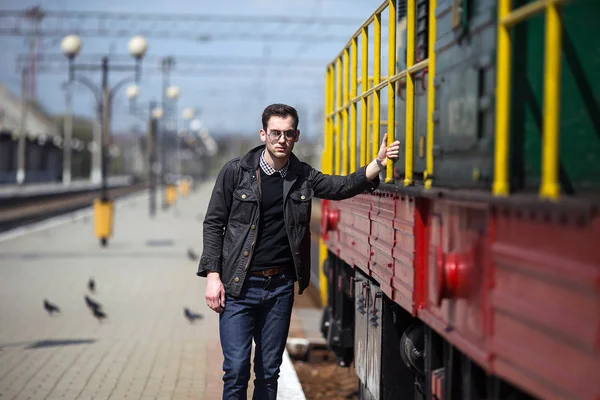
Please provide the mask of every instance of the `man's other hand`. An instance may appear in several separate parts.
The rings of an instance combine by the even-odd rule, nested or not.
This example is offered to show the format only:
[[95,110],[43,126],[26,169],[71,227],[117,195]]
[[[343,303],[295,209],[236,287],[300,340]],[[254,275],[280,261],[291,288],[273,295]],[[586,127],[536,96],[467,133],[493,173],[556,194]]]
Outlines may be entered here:
[[225,291],[222,283],[220,277],[219,273],[215,272],[210,272],[207,277],[208,281],[206,289],[205,297],[207,305],[214,311],[218,313],[222,313],[225,307]]

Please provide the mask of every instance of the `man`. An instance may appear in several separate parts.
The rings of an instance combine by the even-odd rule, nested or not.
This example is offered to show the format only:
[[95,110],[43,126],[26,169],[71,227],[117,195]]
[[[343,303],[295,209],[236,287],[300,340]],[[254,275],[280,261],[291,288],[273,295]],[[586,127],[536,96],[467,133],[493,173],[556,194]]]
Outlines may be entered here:
[[388,149],[385,136],[378,157],[366,166],[347,176],[324,175],[296,158],[292,151],[300,136],[297,111],[292,107],[282,104],[272,104],[263,111],[260,137],[264,145],[254,148],[242,157],[227,162],[218,176],[206,213],[203,232],[204,246],[197,275],[208,278],[205,297],[209,307],[220,314],[220,339],[224,357],[224,384],[223,399],[246,399],[247,386],[250,375],[250,361],[252,338],[255,344],[254,370],[255,374],[254,399],[276,399],[279,370],[287,339],[294,296],[294,281],[298,282],[300,295],[310,282],[310,230],[311,202],[313,197],[337,200],[346,199],[368,190],[374,190],[380,182],[378,176],[389,160],[398,158],[399,142],[394,142]]

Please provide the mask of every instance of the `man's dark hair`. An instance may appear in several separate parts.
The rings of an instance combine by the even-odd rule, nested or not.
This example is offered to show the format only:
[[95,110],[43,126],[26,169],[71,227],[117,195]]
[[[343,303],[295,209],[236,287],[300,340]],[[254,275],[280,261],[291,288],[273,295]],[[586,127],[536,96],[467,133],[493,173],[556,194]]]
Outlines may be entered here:
[[299,122],[299,118],[296,109],[288,105],[282,104],[276,103],[278,104],[272,104],[266,107],[262,115],[262,120],[263,130],[267,130],[268,121],[274,116],[284,118],[291,116],[293,120],[293,127],[297,130]]

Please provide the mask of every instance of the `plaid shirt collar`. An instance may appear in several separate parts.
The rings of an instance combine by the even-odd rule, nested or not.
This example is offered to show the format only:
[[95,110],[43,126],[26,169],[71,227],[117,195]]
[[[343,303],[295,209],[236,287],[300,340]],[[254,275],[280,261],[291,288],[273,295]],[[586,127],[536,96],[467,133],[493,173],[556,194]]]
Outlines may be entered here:
[[286,176],[289,165],[289,158],[288,161],[284,167],[278,171],[271,167],[266,161],[264,157],[265,151],[264,149],[261,154],[259,163],[261,168],[265,173],[266,174],[270,176],[276,172],[279,172],[282,178],[285,178]]

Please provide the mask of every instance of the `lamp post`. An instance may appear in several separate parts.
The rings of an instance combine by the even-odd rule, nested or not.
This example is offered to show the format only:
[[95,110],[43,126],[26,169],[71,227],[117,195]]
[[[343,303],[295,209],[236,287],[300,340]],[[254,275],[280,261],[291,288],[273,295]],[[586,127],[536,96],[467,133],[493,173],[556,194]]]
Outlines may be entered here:
[[195,115],[195,110],[192,108],[184,108],[182,115],[184,121],[184,125],[180,135],[178,135],[178,174],[181,175],[183,171],[182,170],[181,144],[181,135],[189,135],[189,128],[190,122]]
[[72,147],[72,86],[71,82],[66,82],[63,86],[66,96],[66,112],[63,121],[64,136],[63,145],[63,164],[62,181],[64,186],[69,186],[71,182],[71,169]]
[[[179,87],[171,85],[165,89],[165,96],[170,102],[167,108],[166,125],[166,133],[171,130],[177,133],[176,114],[176,102],[180,94],[180,90]],[[164,182],[165,178],[164,175],[166,168],[167,161],[166,158],[166,153],[165,136],[163,133],[162,160],[162,178],[164,183],[166,183],[164,196],[163,209],[165,209],[176,201],[176,189],[172,182]],[[173,157],[171,155],[169,164],[171,165],[169,172],[173,171],[172,167],[173,163],[172,161]],[[176,142],[178,145],[178,140],[176,137]]]
[[156,212],[156,178],[160,167],[157,162],[156,146],[157,142],[156,138],[157,134],[158,122],[162,117],[164,113],[162,107],[157,107],[155,100],[150,103],[150,115],[149,138],[148,146],[149,164],[149,184],[150,188],[149,205],[149,213],[151,217],[154,217]]
[[28,110],[27,89],[28,82],[27,77],[30,71],[26,68],[23,68],[21,72],[21,115],[19,123],[18,150],[17,157],[18,155],[18,164],[16,178],[17,184],[21,185],[25,183],[26,160],[25,162],[26,152],[26,126]]
[[[102,245],[106,246],[112,231],[113,206],[108,194],[107,179],[108,150],[110,145],[110,124],[111,106],[114,95],[121,87],[132,80],[139,82],[141,61],[147,50],[147,40],[142,36],[133,36],[128,43],[128,50],[135,60],[135,65],[110,65],[108,56],[103,57],[100,65],[82,64],[74,64],[74,60],[80,51],[82,46],[81,39],[76,35],[68,35],[61,41],[61,49],[69,61],[69,83],[77,79],[74,72],[78,70],[95,71],[101,70],[102,74],[102,82],[100,90],[93,85],[100,101],[101,113],[101,146],[102,150],[101,169],[102,173],[101,184],[101,197],[94,202],[95,220],[95,232]],[[129,77],[119,82],[110,90],[108,80],[108,74],[110,69],[122,71],[135,70],[135,77]]]
[[191,138],[190,133],[189,127],[191,119],[195,117],[195,112],[194,108],[187,107],[183,110],[182,115],[184,122],[183,128],[178,136],[178,144],[177,142],[178,150],[178,175],[181,176],[185,173],[186,178],[181,177],[179,187],[180,191],[183,196],[187,196],[190,186],[189,180],[187,176],[189,173],[189,168],[184,173],[183,168],[183,158],[182,139],[185,139],[187,141]]
[[[98,86],[97,86],[89,79],[85,76],[74,76],[73,80],[87,87],[94,95],[96,102],[96,108],[95,113],[96,117],[93,122],[93,141],[94,145],[89,149],[92,158],[91,163],[90,180],[92,184],[100,184],[102,180],[102,166],[101,168],[103,150],[101,145],[102,141],[101,135],[102,105],[102,94]],[[64,85],[70,85],[69,81]]]
[[149,199],[149,213],[150,217],[154,217],[156,212],[156,178],[160,171],[160,166],[157,161],[157,141],[158,121],[164,116],[164,111],[162,107],[157,106],[156,101],[149,101],[148,115],[141,109],[134,107],[134,103],[139,94],[139,88],[135,85],[131,85],[125,90],[130,102],[130,113],[148,122],[148,140],[147,145],[148,167]]

